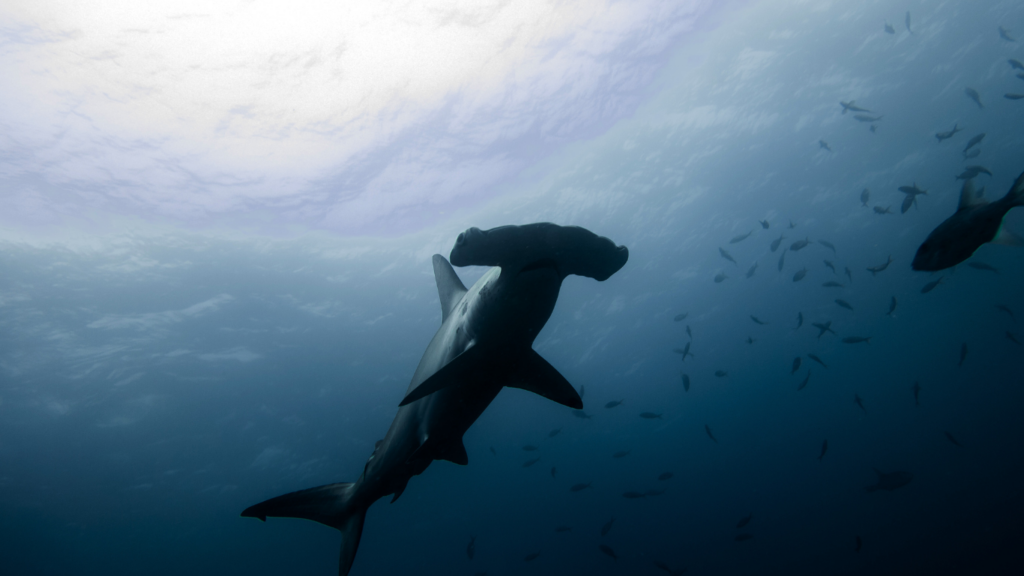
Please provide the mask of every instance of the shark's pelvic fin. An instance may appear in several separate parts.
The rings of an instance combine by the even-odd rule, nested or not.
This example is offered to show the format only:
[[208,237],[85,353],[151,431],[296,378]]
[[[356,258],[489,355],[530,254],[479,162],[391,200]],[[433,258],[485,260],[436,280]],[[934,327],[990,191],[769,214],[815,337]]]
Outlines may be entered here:
[[358,548],[365,518],[367,507],[350,502],[350,496],[354,483],[336,483],[290,493],[270,499],[250,507],[242,512],[242,517],[253,517],[265,521],[267,517],[285,517],[309,519],[337,529],[342,532],[342,540],[340,556],[339,576],[346,576],[349,572]]
[[435,254],[432,259],[433,266],[438,293],[442,311],[442,323],[446,320],[467,292],[466,288],[458,277],[450,264],[443,256]]
[[507,386],[529,391],[574,409],[583,409],[582,399],[572,385],[549,363],[534,350],[530,350],[517,364],[515,371],[510,374]]

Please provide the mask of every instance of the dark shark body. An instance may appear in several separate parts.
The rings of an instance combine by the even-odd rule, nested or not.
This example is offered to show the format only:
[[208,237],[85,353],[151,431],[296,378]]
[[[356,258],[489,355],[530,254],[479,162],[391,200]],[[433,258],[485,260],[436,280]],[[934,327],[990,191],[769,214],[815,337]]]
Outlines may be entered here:
[[444,256],[433,255],[433,264],[442,312],[442,325],[426,349],[389,431],[377,444],[357,482],[331,484],[279,496],[247,508],[241,515],[265,520],[267,516],[311,519],[342,531],[339,575],[348,575],[357,550],[367,509],[377,500],[391,494],[396,501],[412,476],[420,474],[435,460],[447,460],[464,466],[469,461],[461,438],[505,386],[526,389],[578,410],[583,402],[569,382],[531,348],[533,342],[553,311],[563,278],[573,273],[603,281],[620,269],[628,258],[628,250],[582,228],[541,223],[522,226],[508,226],[482,231],[474,227],[459,235],[450,257],[456,266],[488,265],[493,267],[467,291]]
[[989,204],[975,196],[971,179],[964,182],[957,211],[933,230],[919,248],[912,263],[912,269],[920,271],[937,271],[949,268],[966,260],[983,244],[994,241],[1009,244],[1019,244],[1022,240],[1006,231],[1000,234],[1003,218],[1011,208],[1024,204],[1024,173],[1022,173],[1004,197]]

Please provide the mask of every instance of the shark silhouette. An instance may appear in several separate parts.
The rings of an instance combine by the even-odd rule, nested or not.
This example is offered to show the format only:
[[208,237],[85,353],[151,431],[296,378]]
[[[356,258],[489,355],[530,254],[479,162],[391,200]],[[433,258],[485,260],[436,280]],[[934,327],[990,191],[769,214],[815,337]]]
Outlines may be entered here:
[[[376,445],[357,482],[330,484],[282,495],[247,508],[241,515],[265,520],[267,516],[310,519],[342,531],[339,576],[348,575],[358,548],[367,508],[380,498],[393,494],[392,503],[401,496],[410,478],[425,471],[434,460],[445,460],[464,466],[469,460],[461,438],[505,386],[525,389],[572,408],[582,409],[584,403],[573,387],[556,369],[533,350],[531,345],[553,311],[562,282],[567,275],[581,275],[603,281],[623,267],[628,259],[628,249],[580,227],[539,223],[520,226],[505,226],[484,231],[474,227],[459,235],[448,262],[442,255],[434,255],[432,260],[442,312],[442,324],[425,351],[388,432]],[[492,267],[468,291],[451,266],[483,265]]]

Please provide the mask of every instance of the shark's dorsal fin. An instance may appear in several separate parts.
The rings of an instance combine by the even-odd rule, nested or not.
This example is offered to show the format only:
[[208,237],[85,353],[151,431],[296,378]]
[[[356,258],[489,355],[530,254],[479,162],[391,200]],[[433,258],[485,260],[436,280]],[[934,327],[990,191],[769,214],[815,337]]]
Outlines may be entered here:
[[962,187],[959,202],[958,211],[971,208],[988,203],[983,198],[978,196],[975,191],[972,179],[966,179]]
[[535,351],[531,349],[516,365],[516,370],[509,374],[509,380],[505,386],[523,389],[537,394],[563,405],[576,409],[583,409],[582,399],[571,384],[549,363]]
[[441,255],[435,254],[432,259],[437,288],[442,311],[442,323],[446,320],[468,291],[456,274],[449,262]]

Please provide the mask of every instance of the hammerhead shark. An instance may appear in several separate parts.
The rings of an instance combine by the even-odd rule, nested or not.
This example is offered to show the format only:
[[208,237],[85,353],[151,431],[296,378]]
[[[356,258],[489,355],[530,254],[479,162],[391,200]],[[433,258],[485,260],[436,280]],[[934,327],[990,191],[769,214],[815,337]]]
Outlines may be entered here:
[[[473,227],[458,236],[449,261],[436,253],[432,259],[443,322],[426,349],[387,434],[375,446],[357,482],[336,483],[285,494],[246,508],[241,515],[265,521],[267,516],[310,519],[342,532],[339,576],[348,575],[356,555],[367,509],[377,500],[391,494],[393,503],[402,495],[411,476],[422,474],[435,459],[466,465],[469,459],[461,438],[505,386],[528,390],[574,409],[582,409],[584,403],[574,388],[556,369],[532,349],[532,344],[554,309],[562,281],[569,275],[581,275],[603,282],[627,263],[628,249],[580,227],[538,223],[520,226],[504,226],[484,231]],[[493,266],[468,291],[451,266]]]

